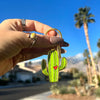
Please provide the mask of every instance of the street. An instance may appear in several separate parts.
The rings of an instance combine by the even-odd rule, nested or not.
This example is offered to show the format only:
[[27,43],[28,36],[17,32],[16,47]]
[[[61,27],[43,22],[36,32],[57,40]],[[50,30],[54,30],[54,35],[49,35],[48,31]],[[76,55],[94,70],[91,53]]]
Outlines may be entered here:
[[44,83],[46,84],[34,85],[35,86],[22,87],[12,88],[0,89],[0,100],[19,100],[19,99],[34,95],[44,92],[51,90],[49,89],[50,85],[50,83]]

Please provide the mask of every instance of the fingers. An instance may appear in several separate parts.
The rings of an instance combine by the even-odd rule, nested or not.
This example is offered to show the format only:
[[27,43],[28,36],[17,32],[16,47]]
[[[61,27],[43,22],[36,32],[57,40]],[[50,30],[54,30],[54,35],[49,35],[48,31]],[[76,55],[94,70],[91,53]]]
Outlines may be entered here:
[[53,47],[58,45],[66,47],[70,45],[69,44],[63,40],[63,39],[59,37],[53,36],[49,37],[51,36],[39,35],[37,33],[37,38],[36,43],[32,46],[35,47],[39,47],[44,48]]
[[[31,40],[33,39],[27,37],[23,32],[15,32],[18,38],[16,42],[19,44],[19,41],[22,48],[31,48],[29,47],[36,48],[49,48],[59,45],[62,47],[66,47],[70,45],[62,39],[62,38],[54,36],[49,37],[51,36],[49,36],[36,34],[37,39],[36,40],[36,41],[33,45],[32,47],[32,42],[35,40]],[[15,36],[14,38],[16,38]]]
[[[48,30],[52,28],[53,27],[51,27],[47,25],[34,20],[26,20],[26,26],[25,30],[28,31],[34,31],[38,32],[43,33],[47,32]],[[47,33],[51,36],[56,36],[58,34],[54,31],[51,31]]]
[[[55,48],[46,48],[48,49],[41,48],[43,49],[39,48],[26,48],[22,50],[19,54],[14,57],[13,58],[14,65],[16,65],[16,63],[23,61],[32,59],[43,55],[47,55],[50,50],[53,49],[57,49]],[[61,53],[65,53],[67,51],[61,48]]]
[[[34,20],[26,20],[24,30],[27,31],[34,31],[42,33],[44,33],[48,30],[52,28],[51,27],[47,25]],[[23,31],[22,20],[20,19],[8,19],[6,20],[5,20],[2,22],[0,27],[2,27],[4,29],[8,29],[16,31]],[[51,36],[55,36],[58,34],[54,31],[51,31],[47,33]]]

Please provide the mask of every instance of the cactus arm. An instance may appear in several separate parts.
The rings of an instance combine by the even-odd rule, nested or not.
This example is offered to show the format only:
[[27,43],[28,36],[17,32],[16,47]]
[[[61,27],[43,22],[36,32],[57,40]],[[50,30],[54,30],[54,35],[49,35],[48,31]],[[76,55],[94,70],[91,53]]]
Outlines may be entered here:
[[67,63],[67,60],[64,56],[61,61],[61,64],[59,68],[59,71],[64,69],[66,67]]
[[44,58],[42,61],[42,73],[47,76],[48,76],[48,73],[46,64],[46,60]]

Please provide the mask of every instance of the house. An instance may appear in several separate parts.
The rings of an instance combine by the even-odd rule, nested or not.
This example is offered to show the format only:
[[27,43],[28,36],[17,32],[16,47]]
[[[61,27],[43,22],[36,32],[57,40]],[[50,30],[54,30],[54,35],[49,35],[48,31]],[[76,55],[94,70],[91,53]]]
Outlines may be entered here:
[[16,81],[23,81],[24,82],[28,80],[29,80],[31,83],[34,75],[31,71],[24,70],[19,68],[16,73]]
[[43,81],[44,79],[45,81],[45,76],[43,74],[41,69],[41,65],[39,61],[39,63],[37,62],[32,63],[34,62],[21,62],[20,64],[19,62],[19,67],[22,69],[29,71],[31,71],[35,74],[34,75],[33,77],[38,78]]
[[24,81],[28,80],[31,82],[32,82],[32,80],[34,73],[30,71],[24,70],[26,69],[21,69],[17,64],[15,67],[4,75],[1,77],[5,77],[6,79],[10,79],[9,80],[14,82],[15,80],[15,82],[20,81],[26,82]]
[[27,80],[31,82],[35,80],[33,79],[37,80],[35,79],[37,78],[41,80],[45,80],[45,77],[42,73],[41,69],[41,65],[39,64],[33,64],[35,63],[31,64],[28,62],[27,63],[28,63],[26,67],[25,65],[26,65],[26,62],[22,62],[17,65],[11,70],[4,75],[2,76],[9,80],[13,82],[15,81],[15,82],[19,81],[23,81],[23,82],[27,81]]

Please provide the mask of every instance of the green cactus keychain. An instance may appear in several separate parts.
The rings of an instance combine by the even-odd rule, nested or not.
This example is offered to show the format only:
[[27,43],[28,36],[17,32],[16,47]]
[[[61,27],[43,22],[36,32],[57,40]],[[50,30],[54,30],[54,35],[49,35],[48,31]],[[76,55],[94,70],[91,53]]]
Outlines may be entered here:
[[[61,51],[60,45],[58,45],[57,48],[57,50],[53,49],[49,51],[48,56],[48,66],[47,68],[46,62],[47,61],[43,59],[42,62],[42,73],[47,76],[49,76],[49,81],[52,82],[58,82],[59,78],[59,71],[64,69],[66,67],[67,63],[67,60],[64,56],[61,60],[61,65],[60,65]],[[46,34],[50,31],[53,30],[55,30],[59,32],[62,39],[62,35],[60,31],[56,29],[51,29],[47,31]]]

